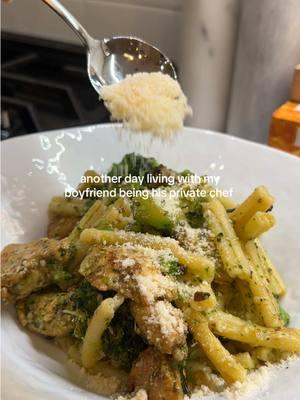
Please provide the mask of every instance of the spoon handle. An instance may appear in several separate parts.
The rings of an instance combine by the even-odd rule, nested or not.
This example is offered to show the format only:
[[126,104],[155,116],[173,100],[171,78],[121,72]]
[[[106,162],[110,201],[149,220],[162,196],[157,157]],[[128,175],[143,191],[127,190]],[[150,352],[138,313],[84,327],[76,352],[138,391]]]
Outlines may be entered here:
[[86,30],[74,16],[57,0],[41,0],[47,5],[61,17],[73,30],[79,37],[84,45],[88,48],[94,47],[97,42],[97,41],[90,36]]

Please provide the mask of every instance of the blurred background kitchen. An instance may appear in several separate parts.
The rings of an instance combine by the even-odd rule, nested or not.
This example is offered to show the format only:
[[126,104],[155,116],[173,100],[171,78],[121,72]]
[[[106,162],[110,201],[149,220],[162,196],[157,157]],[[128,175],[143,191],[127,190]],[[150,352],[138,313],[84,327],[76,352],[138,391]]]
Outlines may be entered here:
[[[179,79],[194,111],[193,116],[187,121],[187,125],[224,132],[258,142],[268,143],[270,127],[273,112],[291,97],[290,91],[295,65],[300,63],[300,0],[61,0],[82,23],[94,37],[102,38],[112,35],[135,35],[157,46],[173,60],[178,70]],[[109,114],[99,101],[86,76],[85,53],[74,33],[52,12],[39,0],[15,0],[10,4],[2,6],[2,137],[6,138],[26,133],[109,121]],[[288,140],[296,142],[292,146],[300,146],[299,106],[294,118],[296,123]],[[297,103],[298,89],[292,104]]]

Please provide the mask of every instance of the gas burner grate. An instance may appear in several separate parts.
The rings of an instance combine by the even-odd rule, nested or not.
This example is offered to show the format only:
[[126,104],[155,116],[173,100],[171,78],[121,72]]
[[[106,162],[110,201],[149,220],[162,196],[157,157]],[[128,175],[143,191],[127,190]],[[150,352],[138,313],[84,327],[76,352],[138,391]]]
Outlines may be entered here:
[[109,121],[109,114],[103,103],[99,101],[97,94],[91,86],[86,71],[86,63],[85,52],[81,47],[7,33],[2,33],[2,47],[2,102],[1,123],[2,139],[40,131],[107,122]]

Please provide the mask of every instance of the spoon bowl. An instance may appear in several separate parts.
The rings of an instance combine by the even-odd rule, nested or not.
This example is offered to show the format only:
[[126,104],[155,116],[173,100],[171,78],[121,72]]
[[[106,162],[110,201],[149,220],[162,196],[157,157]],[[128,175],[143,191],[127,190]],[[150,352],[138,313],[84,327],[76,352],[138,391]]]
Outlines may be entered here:
[[90,36],[86,30],[66,8],[57,0],[41,0],[46,4],[60,16],[75,32],[79,37],[86,48],[87,52],[87,70],[90,81],[92,85],[98,94],[103,86],[117,83],[124,79],[128,74],[133,74],[139,72],[160,72],[170,75],[173,79],[177,79],[177,75],[173,64],[159,49],[142,40],[135,37],[117,36],[100,40],[96,40]]
[[159,71],[170,75],[174,78],[176,78],[175,69],[170,61],[160,50],[140,39],[133,37],[114,37],[110,39],[104,39],[103,43],[104,47],[105,59],[103,70],[103,74],[106,84],[116,83],[125,78],[126,75],[141,72],[157,72]]

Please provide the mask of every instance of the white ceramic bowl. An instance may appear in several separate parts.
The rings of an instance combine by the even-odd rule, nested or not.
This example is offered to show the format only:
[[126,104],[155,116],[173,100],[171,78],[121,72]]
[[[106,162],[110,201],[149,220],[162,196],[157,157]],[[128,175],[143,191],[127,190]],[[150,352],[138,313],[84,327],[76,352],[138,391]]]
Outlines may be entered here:
[[[157,158],[161,162],[177,170],[190,169],[198,174],[220,175],[220,187],[233,189],[237,201],[245,198],[257,185],[264,184],[276,198],[274,211],[277,221],[276,227],[262,238],[271,256],[290,289],[283,303],[292,316],[292,325],[300,327],[300,255],[299,251],[300,235],[300,160],[282,152],[225,135],[197,129],[188,128],[171,143],[165,144],[146,135],[135,135],[123,132],[119,126],[110,124],[90,127],[69,129],[25,136],[5,141],[2,145],[2,244],[27,242],[45,235],[47,220],[47,206],[51,197],[62,193],[65,187],[76,187],[83,172],[92,168],[105,173],[113,161],[119,161],[125,153],[134,151]],[[83,389],[78,368],[66,360],[64,354],[45,339],[22,330],[16,321],[13,310],[5,307],[2,316],[2,354],[3,400],[9,400],[88,399],[102,399],[96,395]],[[289,369],[281,370],[254,392],[244,398],[288,399],[295,400],[299,398],[300,392],[299,378],[300,374],[300,361],[291,362]]]

